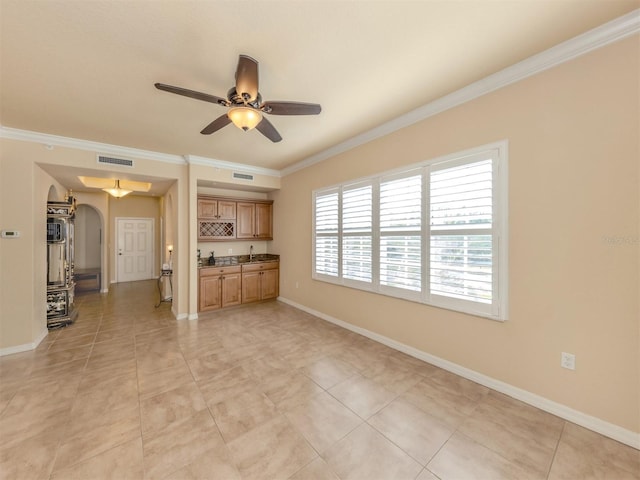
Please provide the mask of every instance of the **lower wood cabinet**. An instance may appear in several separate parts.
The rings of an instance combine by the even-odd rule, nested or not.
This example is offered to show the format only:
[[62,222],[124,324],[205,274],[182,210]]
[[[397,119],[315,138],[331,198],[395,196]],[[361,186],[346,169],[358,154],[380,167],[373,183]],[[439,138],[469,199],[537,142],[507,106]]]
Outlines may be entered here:
[[203,312],[240,304],[248,303],[275,298],[279,295],[279,261],[270,261],[272,262],[255,263],[226,267],[203,267],[199,269],[199,311]]
[[201,268],[199,271],[199,311],[208,311],[239,304],[243,301],[241,296],[242,290],[241,285],[242,279],[241,266],[234,266],[232,267],[217,267]]
[[242,270],[242,303],[248,303],[277,297],[279,293],[279,262],[267,262],[263,263],[243,265]]

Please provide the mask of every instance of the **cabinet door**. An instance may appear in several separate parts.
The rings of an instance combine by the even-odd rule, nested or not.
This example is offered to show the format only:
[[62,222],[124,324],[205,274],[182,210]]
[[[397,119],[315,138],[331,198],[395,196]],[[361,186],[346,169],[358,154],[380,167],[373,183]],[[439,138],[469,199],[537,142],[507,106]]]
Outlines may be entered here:
[[236,239],[250,239],[254,238],[255,203],[248,203],[238,202],[237,205]]
[[199,284],[199,310],[204,311],[213,310],[221,307],[221,276],[219,275],[213,276],[201,277]]
[[272,224],[272,204],[261,204],[259,203],[255,205],[255,222],[254,237],[262,239],[273,239]]
[[239,272],[234,274],[224,274],[222,278],[222,293],[221,303],[222,307],[237,305],[241,303],[241,284],[242,276]]
[[270,269],[262,272],[261,285],[261,299],[265,299],[276,298],[279,293],[279,269]]
[[258,301],[261,299],[260,285],[261,275],[262,272],[256,271],[257,272],[242,273],[242,303],[248,303]]
[[202,199],[198,199],[197,204],[198,218],[210,218],[212,219],[217,218],[218,212],[218,203],[216,200]]
[[223,219],[234,220],[236,219],[236,202],[219,200],[217,207],[217,214],[219,219]]

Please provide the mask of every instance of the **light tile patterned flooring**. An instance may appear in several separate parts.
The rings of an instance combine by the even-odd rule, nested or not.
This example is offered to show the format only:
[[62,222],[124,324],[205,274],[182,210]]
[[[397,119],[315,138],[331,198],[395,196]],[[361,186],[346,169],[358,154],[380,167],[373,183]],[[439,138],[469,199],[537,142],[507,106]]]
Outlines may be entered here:
[[613,479],[640,478],[640,460],[638,451],[275,301],[204,315],[197,321],[174,321],[166,303],[156,310],[154,281],[114,285],[108,295],[92,294],[77,297],[80,316],[75,325],[50,333],[36,351],[0,357],[0,478],[9,479],[233,479],[391,479]]

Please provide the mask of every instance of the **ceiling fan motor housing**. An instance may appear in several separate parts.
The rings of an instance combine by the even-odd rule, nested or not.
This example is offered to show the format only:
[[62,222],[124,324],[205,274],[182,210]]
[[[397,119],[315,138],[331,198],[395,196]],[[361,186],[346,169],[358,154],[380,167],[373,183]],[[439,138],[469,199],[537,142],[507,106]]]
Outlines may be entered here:
[[252,107],[258,109],[262,101],[262,98],[259,92],[256,98],[253,102],[247,102],[244,97],[248,94],[239,94],[235,87],[230,88],[227,94],[227,98],[231,105],[244,105]]

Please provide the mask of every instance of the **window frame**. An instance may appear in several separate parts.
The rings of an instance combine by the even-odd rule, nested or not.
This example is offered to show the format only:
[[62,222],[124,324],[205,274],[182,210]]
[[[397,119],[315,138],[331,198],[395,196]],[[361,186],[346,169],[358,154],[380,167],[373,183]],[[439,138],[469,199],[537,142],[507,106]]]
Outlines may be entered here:
[[[371,292],[500,321],[506,321],[508,316],[508,140],[496,142],[374,175],[353,180],[329,187],[312,190],[312,279]],[[430,172],[488,159],[492,159],[492,223],[490,231],[492,239],[492,302],[488,303],[460,299],[431,292],[431,239],[437,230],[431,230],[430,219]],[[421,245],[421,290],[417,291],[380,284],[380,256],[381,240],[380,217],[380,187],[385,182],[417,175],[422,175],[421,204],[421,224],[419,232]],[[343,189],[350,189],[371,184],[372,188],[372,279],[370,283],[344,278],[342,253],[343,245],[342,216],[342,199]],[[337,277],[316,272],[316,200],[319,196],[338,193],[338,263],[339,269]]]

